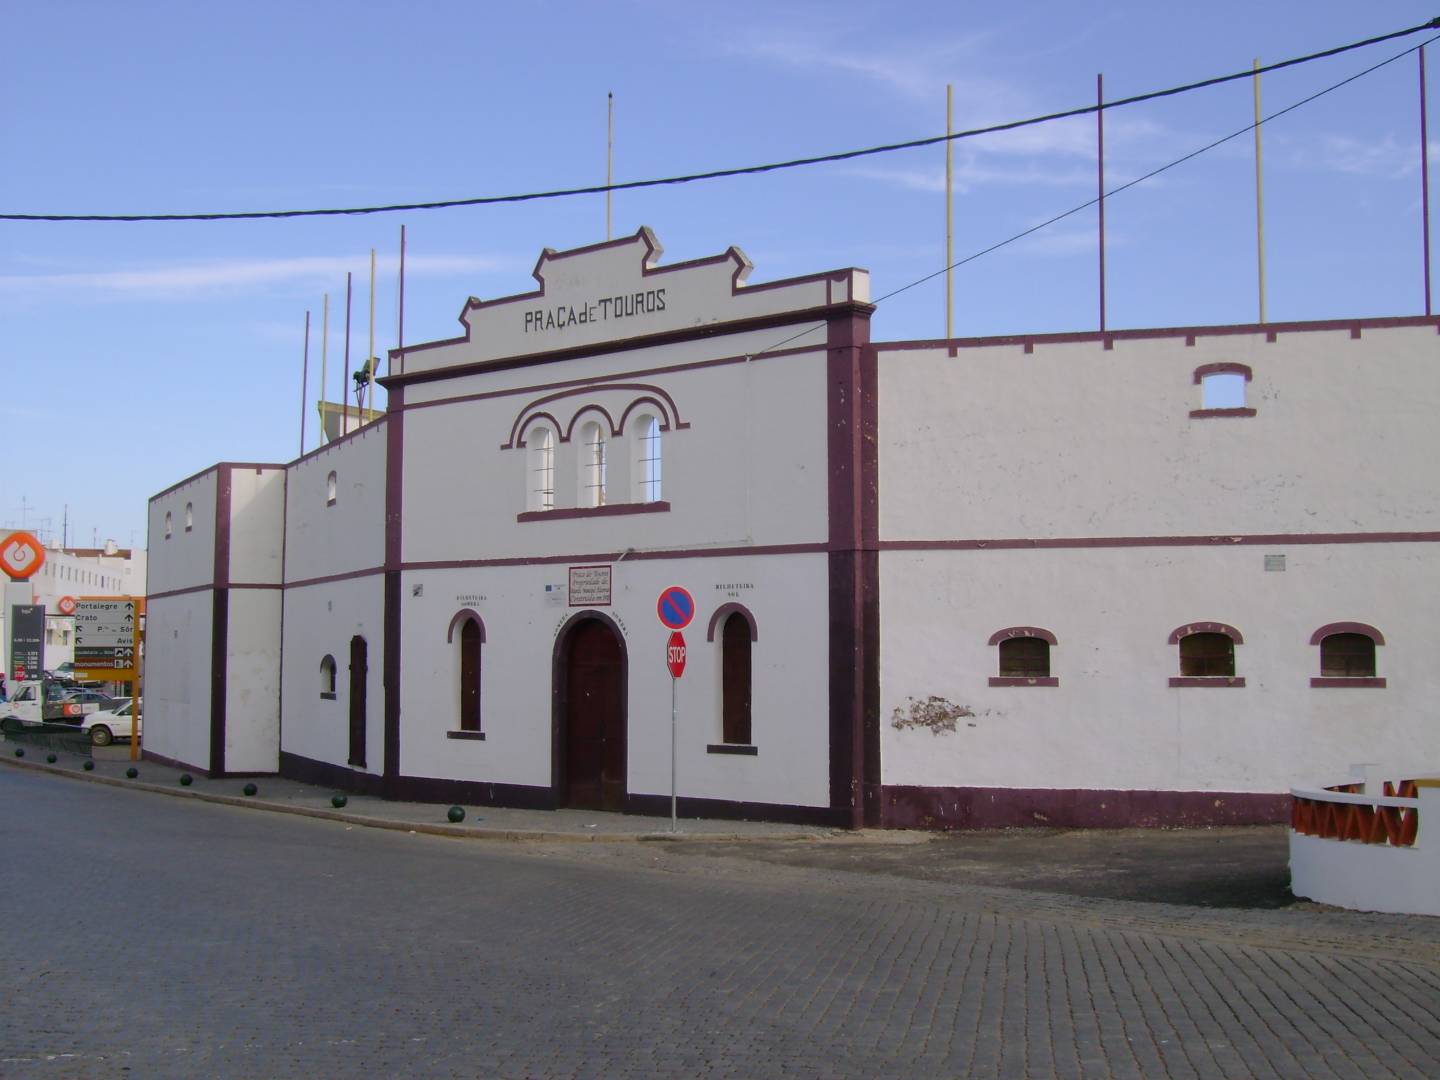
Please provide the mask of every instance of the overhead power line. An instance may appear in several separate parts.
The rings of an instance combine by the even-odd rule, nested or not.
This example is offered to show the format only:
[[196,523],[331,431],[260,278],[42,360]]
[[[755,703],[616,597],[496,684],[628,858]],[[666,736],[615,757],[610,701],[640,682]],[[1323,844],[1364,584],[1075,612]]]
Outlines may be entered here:
[[758,165],[735,167],[661,178],[514,194],[359,207],[198,213],[138,214],[80,214],[0,213],[0,220],[63,222],[135,222],[243,220],[375,214],[523,202],[683,184],[811,166],[924,147],[1046,123],[1181,94],[1319,60],[1430,29],[1440,29],[1440,16],[1423,24],[1263,66],[1125,98],[949,134]]

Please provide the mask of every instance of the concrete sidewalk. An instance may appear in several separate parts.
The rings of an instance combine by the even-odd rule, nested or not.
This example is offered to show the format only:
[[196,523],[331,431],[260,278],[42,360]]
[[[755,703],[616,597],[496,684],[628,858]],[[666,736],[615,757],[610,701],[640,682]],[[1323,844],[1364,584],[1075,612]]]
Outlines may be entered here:
[[[0,764],[48,772],[76,780],[126,787],[159,794],[340,821],[354,825],[471,838],[521,842],[606,842],[679,839],[706,842],[860,839],[860,834],[841,830],[761,822],[681,818],[673,834],[668,818],[568,809],[549,811],[463,805],[466,817],[457,825],[447,821],[448,804],[392,801],[273,777],[212,779],[192,769],[192,784],[183,787],[179,780],[186,770],[145,760],[131,762],[128,744],[92,748],[91,756],[28,742],[22,736],[0,740]],[[925,840],[924,834],[866,834],[893,844]],[[346,806],[338,809],[331,804],[335,794],[345,794]],[[247,783],[256,785],[253,797],[244,793]],[[132,779],[125,774],[132,765],[139,775]],[[93,761],[93,771],[83,768],[86,761]]]

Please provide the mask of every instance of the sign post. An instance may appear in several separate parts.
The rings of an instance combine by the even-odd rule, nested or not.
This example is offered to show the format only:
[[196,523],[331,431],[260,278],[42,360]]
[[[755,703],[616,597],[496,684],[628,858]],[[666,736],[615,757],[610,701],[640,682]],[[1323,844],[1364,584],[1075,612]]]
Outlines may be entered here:
[[[26,679],[43,679],[43,607],[37,607],[29,580],[45,563],[45,551],[38,539],[28,532],[14,531],[0,541],[0,580],[3,584],[4,641],[0,641],[0,654],[9,668],[10,678],[16,682]],[[43,683],[41,697],[43,711]]]
[[143,611],[143,601],[133,597],[81,598],[74,601],[74,665],[76,677],[82,679],[101,679],[114,682],[130,682],[132,691],[131,760],[138,760],[140,719],[139,668],[139,626]]
[[672,680],[671,743],[671,832],[676,833],[678,828],[677,797],[677,685],[686,667],[687,651],[681,630],[690,623],[695,611],[694,600],[690,593],[680,586],[671,586],[662,592],[657,603],[657,614],[662,624],[672,630],[666,645],[666,665]]

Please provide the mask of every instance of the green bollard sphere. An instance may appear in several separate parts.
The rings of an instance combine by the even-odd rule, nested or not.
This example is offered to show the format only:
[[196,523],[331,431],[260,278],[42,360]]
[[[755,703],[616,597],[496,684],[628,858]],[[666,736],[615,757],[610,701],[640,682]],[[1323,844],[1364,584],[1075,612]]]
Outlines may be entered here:
[[84,771],[93,771],[94,767],[94,762],[88,759],[83,762],[82,767]]
[[184,773],[179,778],[180,785],[187,787],[193,783],[193,778],[189,773]]
[[459,823],[463,821],[465,817],[465,811],[458,804],[450,807],[447,813],[448,820],[452,823]]
[[257,794],[258,788],[254,783],[247,783],[243,789],[243,793],[247,796],[253,796]]
[[127,768],[125,774],[127,778],[136,778],[139,774],[137,768],[133,766]]
[[57,760],[57,756],[52,753],[47,755],[46,759],[47,763],[54,764]]
[[14,751],[14,756],[21,758],[25,757],[25,752],[23,747],[17,747]]
[[347,796],[343,794],[334,794],[331,799],[332,806],[338,809],[346,806],[348,802]]

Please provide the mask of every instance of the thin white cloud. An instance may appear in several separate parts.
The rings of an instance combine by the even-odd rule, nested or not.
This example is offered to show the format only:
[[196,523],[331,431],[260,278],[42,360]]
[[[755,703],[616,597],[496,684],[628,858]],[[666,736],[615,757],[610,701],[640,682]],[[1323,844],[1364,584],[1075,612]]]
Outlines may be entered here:
[[[1381,137],[1366,139],[1337,134],[1326,134],[1300,142],[1291,138],[1275,140],[1278,160],[1289,167],[1373,178],[1397,180],[1413,176],[1420,168],[1418,140],[1405,140],[1388,133]],[[1440,162],[1440,145],[1428,149],[1431,164]]]
[[[120,269],[0,275],[0,292],[35,294],[59,291],[106,293],[136,298],[163,297],[202,292],[295,283],[336,281],[347,272],[368,275],[369,259],[368,255],[302,257],[283,259],[245,259],[180,263]],[[406,275],[435,276],[515,270],[520,264],[517,260],[490,256],[418,255],[406,258]],[[391,276],[398,270],[398,256],[377,256],[377,271]]]

